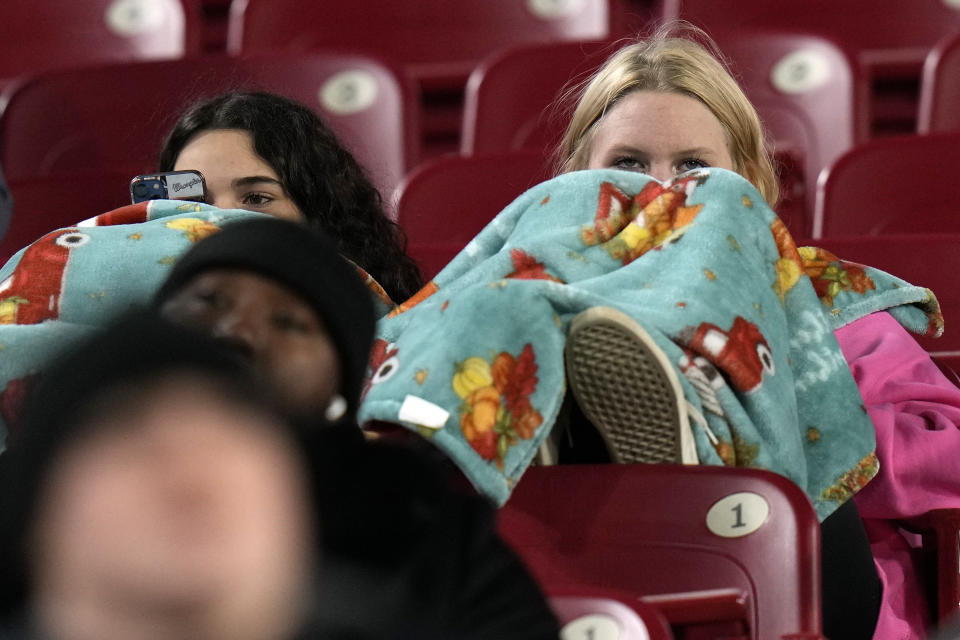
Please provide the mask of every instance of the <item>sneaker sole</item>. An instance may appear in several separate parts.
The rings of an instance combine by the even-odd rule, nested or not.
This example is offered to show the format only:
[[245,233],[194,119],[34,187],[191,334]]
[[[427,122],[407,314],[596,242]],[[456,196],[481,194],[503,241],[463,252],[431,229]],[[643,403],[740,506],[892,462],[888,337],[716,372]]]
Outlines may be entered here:
[[636,321],[618,310],[606,307],[594,307],[579,314],[573,319],[565,347],[565,365],[571,389],[583,412],[604,438],[613,460],[620,463],[676,463],[682,461],[681,425],[687,425],[686,406],[679,380],[666,355]]

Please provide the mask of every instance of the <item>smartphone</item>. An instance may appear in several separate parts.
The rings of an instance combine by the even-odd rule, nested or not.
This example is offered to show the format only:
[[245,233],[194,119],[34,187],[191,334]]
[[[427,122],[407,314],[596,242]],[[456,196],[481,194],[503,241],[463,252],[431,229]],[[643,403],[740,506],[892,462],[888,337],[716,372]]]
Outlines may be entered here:
[[196,170],[183,170],[152,174],[140,175],[133,178],[130,183],[130,191],[132,203],[137,203],[149,200],[162,199],[184,200],[204,202],[206,198],[205,180],[202,174]]

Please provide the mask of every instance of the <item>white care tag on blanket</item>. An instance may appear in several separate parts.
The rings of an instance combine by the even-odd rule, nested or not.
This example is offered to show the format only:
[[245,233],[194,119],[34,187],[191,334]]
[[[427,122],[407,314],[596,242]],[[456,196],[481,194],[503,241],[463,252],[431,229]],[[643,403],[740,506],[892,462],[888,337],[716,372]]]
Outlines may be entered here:
[[398,419],[403,422],[411,423],[433,429],[441,429],[447,423],[450,413],[441,407],[421,398],[411,395],[406,395],[398,414]]

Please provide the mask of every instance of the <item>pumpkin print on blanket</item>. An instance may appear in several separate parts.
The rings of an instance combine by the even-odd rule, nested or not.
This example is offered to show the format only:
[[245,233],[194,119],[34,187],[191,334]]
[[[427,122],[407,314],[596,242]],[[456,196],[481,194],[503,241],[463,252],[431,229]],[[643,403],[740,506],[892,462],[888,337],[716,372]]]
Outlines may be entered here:
[[470,357],[456,364],[451,384],[455,393],[463,400],[460,411],[460,429],[471,447],[485,460],[492,461],[502,470],[507,451],[521,439],[530,439],[543,422],[542,414],[532,406],[529,397],[536,389],[538,379],[536,375],[538,367],[532,345],[528,342],[516,357],[505,351],[497,354],[490,360],[477,356]]

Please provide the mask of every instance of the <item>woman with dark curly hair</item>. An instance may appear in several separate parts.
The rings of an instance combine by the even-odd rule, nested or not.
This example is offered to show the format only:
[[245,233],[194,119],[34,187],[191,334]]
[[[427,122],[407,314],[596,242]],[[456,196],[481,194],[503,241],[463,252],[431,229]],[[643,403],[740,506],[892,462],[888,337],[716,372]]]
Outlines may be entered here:
[[404,253],[405,238],[399,226],[384,215],[381,196],[358,163],[330,129],[311,109],[295,101],[275,94],[251,92],[230,92],[196,103],[185,111],[168,135],[160,155],[160,171],[197,169],[206,177],[208,202],[222,208],[240,208],[301,221],[335,239],[339,251],[373,276],[396,303],[405,300],[419,289],[423,281],[415,262]]

